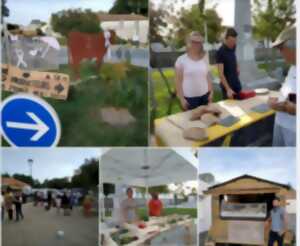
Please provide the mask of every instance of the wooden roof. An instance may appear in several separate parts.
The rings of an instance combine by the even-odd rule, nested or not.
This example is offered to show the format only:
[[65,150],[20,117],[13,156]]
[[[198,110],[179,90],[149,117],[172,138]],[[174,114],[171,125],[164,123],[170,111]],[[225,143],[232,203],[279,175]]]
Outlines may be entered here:
[[[269,192],[271,193],[277,190],[281,189],[292,190],[292,188],[288,185],[275,182],[260,178],[249,175],[243,175],[225,182],[212,186],[204,193],[208,193],[207,194],[223,191],[227,193],[235,193],[239,194],[246,193],[260,193]],[[261,184],[258,186],[250,186],[243,181],[249,180],[256,181]],[[234,183],[239,183],[238,185],[234,186]]]
[[2,177],[1,184],[2,182],[2,186],[8,186],[14,188],[23,188],[31,185],[28,184],[13,178]]

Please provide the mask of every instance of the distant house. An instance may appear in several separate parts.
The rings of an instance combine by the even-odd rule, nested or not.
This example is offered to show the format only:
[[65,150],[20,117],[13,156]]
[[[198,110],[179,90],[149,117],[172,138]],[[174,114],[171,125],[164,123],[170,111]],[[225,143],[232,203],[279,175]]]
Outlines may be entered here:
[[31,189],[31,186],[28,184],[13,178],[2,177],[1,181],[2,189],[5,190],[9,187],[10,189],[15,190],[20,190],[26,193],[27,191],[28,193]]
[[147,17],[141,15],[131,14],[111,14],[99,13],[98,15],[101,27],[104,30],[114,30],[119,38],[130,41],[137,41],[144,44],[148,43],[148,36],[149,22]]

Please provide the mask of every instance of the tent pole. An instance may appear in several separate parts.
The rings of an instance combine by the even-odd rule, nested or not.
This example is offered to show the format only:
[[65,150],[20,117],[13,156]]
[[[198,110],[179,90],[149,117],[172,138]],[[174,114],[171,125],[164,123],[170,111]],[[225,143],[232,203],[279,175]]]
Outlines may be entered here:
[[149,213],[148,202],[147,198],[149,193],[149,188],[147,184],[146,187],[146,212],[149,219]]

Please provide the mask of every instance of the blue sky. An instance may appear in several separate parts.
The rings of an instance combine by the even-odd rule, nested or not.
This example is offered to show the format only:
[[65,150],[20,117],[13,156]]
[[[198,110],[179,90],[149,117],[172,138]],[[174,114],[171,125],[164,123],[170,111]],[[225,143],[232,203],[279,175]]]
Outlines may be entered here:
[[97,11],[101,10],[103,11],[107,11],[113,6],[114,0],[8,0],[8,6],[10,10],[10,15],[7,21],[10,22],[25,25],[29,24],[32,19],[39,19],[43,21],[49,21],[52,12],[53,13],[64,9],[75,8],[81,8],[85,9],[89,8],[93,10],[93,11]]
[[100,148],[54,148],[50,149],[24,148],[20,149],[8,148],[3,148],[1,151],[1,169],[2,173],[7,173],[11,174],[18,173],[29,175],[30,174],[28,162],[29,158],[33,159],[33,175],[34,179],[38,179],[42,181],[46,179],[66,177],[72,176],[77,168],[81,166],[86,158],[99,158],[100,154]]
[[293,148],[214,148],[216,149],[209,148],[199,150],[199,167],[200,173],[211,173],[214,175],[217,182],[223,182],[242,175],[247,174],[273,181],[286,184],[290,183],[295,189],[296,185],[296,150]]

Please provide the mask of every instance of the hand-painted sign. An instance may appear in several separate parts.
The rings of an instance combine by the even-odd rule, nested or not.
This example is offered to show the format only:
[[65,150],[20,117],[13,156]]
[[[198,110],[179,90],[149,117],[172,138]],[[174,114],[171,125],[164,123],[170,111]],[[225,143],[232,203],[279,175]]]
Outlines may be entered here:
[[16,67],[4,64],[2,67],[2,89],[6,91],[17,92],[24,92],[33,94],[37,95],[41,97],[49,97],[63,100],[67,99],[70,84],[70,80],[68,75],[59,73],[48,72],[32,71],[22,70]]
[[2,47],[2,63],[6,64],[8,63],[12,65],[21,69],[32,70],[49,70],[58,69],[59,65],[59,54],[60,46],[57,40],[53,37],[44,36],[30,37],[9,34],[7,38],[4,40],[4,44]]
[[77,32],[71,32],[68,38],[69,58],[69,62],[73,68],[77,78],[81,77],[80,76],[79,72],[80,64],[83,59],[89,59],[96,58],[98,66],[100,66],[106,53],[109,49],[109,47],[112,43],[116,34],[112,31],[107,31],[103,33],[92,34]]
[[49,147],[57,145],[61,134],[61,126],[57,115],[53,108],[48,103],[41,99],[32,95],[24,94],[18,94],[9,97],[4,100],[1,106],[1,132],[6,141],[13,146],[18,147]]

